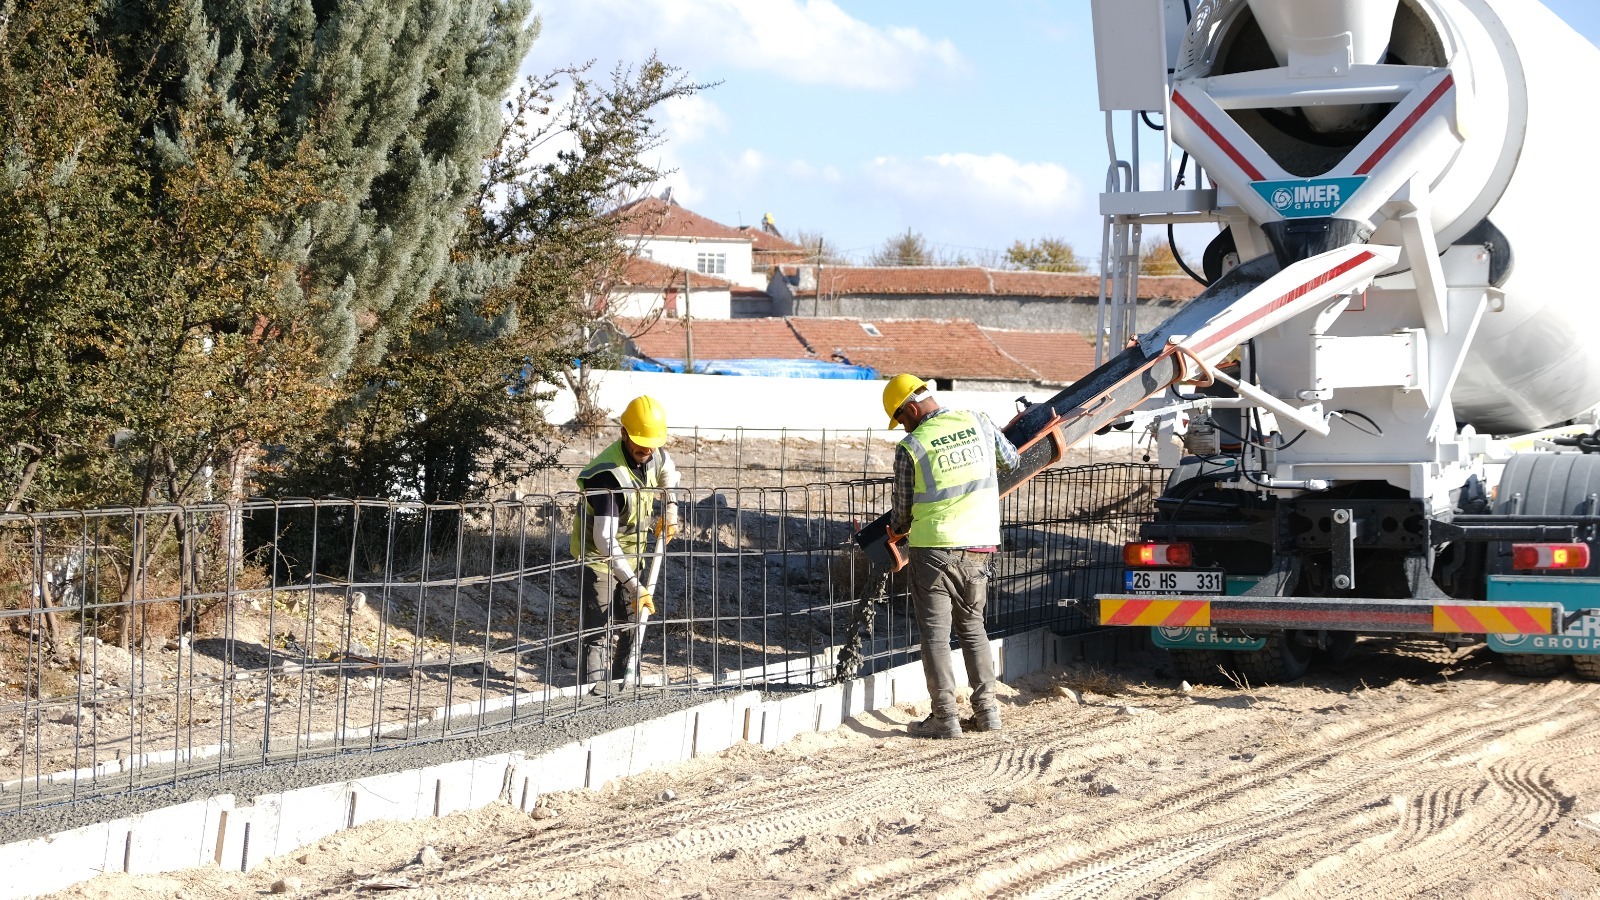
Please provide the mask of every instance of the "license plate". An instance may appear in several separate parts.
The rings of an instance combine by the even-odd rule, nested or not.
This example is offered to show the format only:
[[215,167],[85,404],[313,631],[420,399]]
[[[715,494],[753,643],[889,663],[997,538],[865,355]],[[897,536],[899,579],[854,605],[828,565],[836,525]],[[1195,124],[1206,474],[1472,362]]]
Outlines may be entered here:
[[1129,593],[1223,594],[1225,587],[1225,578],[1223,570],[1125,570],[1125,591]]

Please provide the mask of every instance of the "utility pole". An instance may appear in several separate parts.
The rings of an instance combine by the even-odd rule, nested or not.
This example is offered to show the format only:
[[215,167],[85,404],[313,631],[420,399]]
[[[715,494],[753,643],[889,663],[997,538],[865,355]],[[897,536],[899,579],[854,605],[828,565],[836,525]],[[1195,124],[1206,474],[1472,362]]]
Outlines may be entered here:
[[692,374],[694,370],[694,353],[692,331],[691,296],[692,294],[689,269],[685,268],[684,289],[684,313],[683,317],[686,346],[686,353],[684,369],[685,374]]
[[823,240],[819,235],[816,258],[816,280],[813,307],[813,319],[819,315],[819,308],[823,279]]

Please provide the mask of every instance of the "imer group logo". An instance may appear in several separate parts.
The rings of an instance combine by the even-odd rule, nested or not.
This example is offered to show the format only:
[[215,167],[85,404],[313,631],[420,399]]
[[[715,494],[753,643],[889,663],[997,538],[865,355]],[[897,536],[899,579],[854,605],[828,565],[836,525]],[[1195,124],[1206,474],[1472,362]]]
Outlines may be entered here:
[[1252,182],[1253,189],[1280,214],[1286,218],[1334,215],[1366,181],[1365,176],[1314,179]]

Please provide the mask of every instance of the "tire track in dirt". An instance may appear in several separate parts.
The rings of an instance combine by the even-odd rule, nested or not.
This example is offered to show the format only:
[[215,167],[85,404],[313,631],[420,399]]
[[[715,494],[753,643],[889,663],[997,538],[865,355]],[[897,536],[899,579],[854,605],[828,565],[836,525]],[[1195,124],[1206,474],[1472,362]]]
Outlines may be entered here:
[[[1523,726],[1532,714],[1551,715],[1549,704],[1529,699],[1529,686],[1487,681],[1454,683],[1446,696],[1393,709],[1375,705],[1308,731],[1305,749],[1263,752],[1250,761],[1213,760],[1217,765],[1190,783],[1160,786],[1133,798],[1118,796],[1047,825],[986,833],[974,841],[856,868],[826,896],[902,896],[914,893],[955,894],[1122,896],[1152,892],[1278,845],[1347,847],[1385,835],[1414,843],[1450,820],[1448,809],[1466,801],[1444,788],[1431,792],[1441,813],[1394,809],[1376,787],[1386,776],[1406,790],[1407,770],[1447,756],[1466,768],[1470,745]],[[681,870],[682,864],[734,859],[748,851],[776,858],[811,835],[826,836],[905,807],[911,798],[956,797],[1007,803],[1007,793],[1070,784],[1106,763],[1127,762],[1145,752],[1169,753],[1193,739],[1197,746],[1240,745],[1217,735],[1242,723],[1222,710],[1212,717],[1186,703],[1160,714],[1126,715],[1114,707],[1060,705],[1058,718],[1024,718],[1002,735],[949,743],[893,742],[877,748],[870,763],[843,770],[800,754],[793,760],[805,764],[768,780],[742,782],[720,794],[587,810],[588,817],[452,855],[450,870],[428,874],[427,886],[447,894],[498,887],[545,896],[588,896],[607,886]],[[1475,702],[1491,709],[1447,732],[1428,735],[1421,726],[1449,707]],[[1507,783],[1521,784],[1527,777],[1507,772]],[[349,882],[322,895],[351,891]],[[1025,799],[1022,814],[1036,819]]]
[[[967,791],[1011,789],[1043,778],[1063,750],[1086,749],[1105,740],[1107,727],[1126,734],[1117,740],[1131,740],[1140,732],[1157,732],[1154,721],[1121,719],[1115,712],[1096,710],[1093,718],[1058,722],[1030,730],[1041,737],[1031,739],[970,740],[932,749],[910,759],[890,759],[845,773],[808,773],[807,780],[775,786],[756,783],[712,804],[690,798],[647,810],[621,809],[574,834],[553,837],[546,832],[511,841],[536,853],[539,869],[551,869],[570,864],[589,866],[607,858],[634,863],[715,855],[794,839],[870,815],[874,811],[904,803],[905,797],[934,792],[949,784],[962,784]],[[507,848],[459,859],[452,881],[473,880],[480,867]],[[584,877],[537,885],[541,891],[580,891],[597,873],[586,873]],[[651,834],[672,830],[672,835],[640,844],[640,816],[649,815]],[[1087,728],[1092,735],[1067,735]]]
[[[1417,724],[1436,715],[1437,704],[1429,704],[1402,718],[1388,720],[1381,728],[1349,735],[1306,753],[1284,756],[1245,775],[1224,774],[1207,785],[1175,789],[1161,807],[1156,797],[1147,806],[1159,808],[1164,819],[1187,813],[1185,820],[1216,810],[1240,809],[1234,823],[1159,837],[1144,831],[1127,848],[1107,847],[1086,854],[1082,848],[1062,845],[1070,836],[1105,822],[1052,823],[1024,834],[967,847],[945,859],[932,859],[916,873],[887,873],[879,881],[870,870],[857,870],[855,883],[828,896],[893,896],[916,892],[972,891],[1005,896],[1063,892],[1069,888],[1074,896],[1098,896],[1113,887],[1145,882],[1240,841],[1259,841],[1275,830],[1304,828],[1308,808],[1333,793],[1347,797],[1350,786],[1377,776],[1353,769],[1327,788],[1311,789],[1295,783],[1286,792],[1276,786],[1286,779],[1385,742],[1407,743]],[[1386,770],[1434,757],[1477,739],[1489,723],[1478,719],[1447,739],[1437,738],[1412,747],[1405,756],[1390,752]],[[1524,702],[1500,711],[1495,722],[1518,720],[1541,709]],[[1508,694],[1516,700],[1516,686],[1497,686],[1484,695]],[[1341,803],[1337,814],[1318,816],[1317,821],[1333,821],[1349,812]],[[1259,796],[1277,789],[1277,796]]]
[[[1364,815],[1361,805],[1370,810],[1386,805],[1386,798],[1402,799],[1416,788],[1414,767],[1428,759],[1387,759],[1361,791],[1352,791],[1342,802],[1336,798],[1308,823],[1311,827],[1292,827],[1262,836],[1245,847],[1234,847],[1229,855],[1205,860],[1191,871],[1176,872],[1147,886],[1145,890],[1161,895],[1198,880],[1215,889],[1219,883],[1236,895],[1263,896],[1272,888],[1271,882],[1297,870],[1302,875],[1287,879],[1291,885],[1308,871],[1306,859],[1318,859],[1310,868],[1318,883],[1337,882],[1337,873],[1347,857],[1390,853],[1450,828],[1488,789],[1483,777],[1478,774],[1478,762],[1485,754],[1499,755],[1505,746],[1532,747],[1540,734],[1552,730],[1548,722],[1514,724],[1508,731],[1501,723],[1473,722],[1463,737],[1435,747],[1428,756],[1435,758],[1461,744],[1474,742],[1485,732],[1493,739],[1477,752],[1451,757],[1426,770],[1430,779],[1444,779],[1389,817]],[[1587,713],[1568,703],[1566,731],[1586,726]],[[1379,878],[1377,888],[1385,896],[1394,896],[1394,878]],[[1462,846],[1459,833],[1449,839],[1450,846]],[[1360,820],[1371,824],[1368,828],[1350,827]],[[1262,872],[1277,875],[1262,884]],[[1546,716],[1550,710],[1540,706],[1537,715]],[[1480,855],[1485,842],[1476,841]]]
[[[1341,861],[1359,855],[1355,848],[1368,847],[1367,856],[1396,853],[1448,830],[1483,801],[1489,787],[1473,762],[1479,754],[1459,757],[1427,770],[1428,777],[1446,781],[1431,786],[1414,800],[1406,795],[1415,789],[1415,771],[1406,771],[1406,761],[1400,760],[1397,767],[1388,766],[1344,802],[1332,802],[1305,828],[1267,836],[1245,848],[1236,848],[1232,858],[1212,859],[1190,871],[1154,883],[1150,889],[1162,894],[1185,882],[1209,878],[1209,884],[1223,883],[1240,895],[1263,896],[1273,889],[1272,880],[1284,880],[1285,873],[1303,870],[1305,859],[1319,859],[1313,867],[1320,882],[1335,880]],[[1396,808],[1389,820],[1399,827],[1377,822],[1364,829],[1350,826],[1361,817],[1362,803],[1370,809],[1386,805]],[[1236,859],[1246,859],[1255,877],[1242,886],[1234,871]],[[1393,879],[1382,881],[1382,894],[1393,897]],[[1574,713],[1570,729],[1587,725]],[[1262,882],[1262,872],[1275,873],[1277,878]],[[1456,847],[1462,837],[1459,833],[1449,840]],[[1484,841],[1475,844],[1483,854]]]
[[[1528,696],[1515,709],[1492,720],[1474,720],[1448,734],[1441,734],[1419,746],[1387,748],[1381,762],[1311,789],[1313,796],[1299,808],[1311,810],[1286,821],[1276,819],[1253,831],[1246,842],[1227,840],[1228,855],[1206,852],[1188,872],[1177,866],[1160,878],[1138,886],[1138,893],[1164,894],[1185,882],[1203,878],[1233,857],[1249,859],[1252,868],[1260,871],[1268,859],[1299,861],[1339,845],[1331,840],[1340,823],[1358,815],[1361,808],[1414,787],[1415,770],[1442,757],[1454,771],[1469,774],[1477,770],[1469,762],[1481,758],[1487,749],[1451,758],[1449,754],[1464,746],[1482,743],[1487,736],[1490,748],[1517,733],[1546,731],[1550,710],[1539,697]],[[1588,712],[1569,708],[1570,728],[1582,727]],[[1586,685],[1568,701],[1569,705],[1595,692],[1595,688]],[[1295,843],[1286,837],[1291,832],[1313,835],[1312,840]],[[1107,890],[1084,893],[1076,888],[1073,893],[1085,896],[1109,896]],[[1378,824],[1368,834],[1380,838],[1388,829]],[[1381,884],[1384,896],[1393,896],[1393,881]],[[1118,895],[1126,895],[1129,883],[1117,883]],[[1291,871],[1299,866],[1288,864],[1278,866],[1277,871]],[[1261,890],[1244,890],[1248,894],[1261,894]],[[1244,817],[1248,823],[1252,813],[1246,810]],[[1185,852],[1185,862],[1196,857]],[[1459,838],[1451,844],[1460,847]]]
[[[1570,806],[1574,798],[1555,789],[1553,770],[1559,764],[1562,774],[1592,789],[1600,786],[1600,753],[1590,735],[1499,748],[1498,759],[1485,765],[1465,767],[1454,774],[1457,789],[1470,792],[1473,802],[1434,829],[1415,835],[1413,840],[1402,842],[1399,838],[1380,849],[1382,856],[1346,875],[1337,890],[1301,894],[1296,896],[1355,897],[1389,896],[1435,890],[1457,876],[1463,866],[1477,865],[1524,850],[1547,831]],[[1567,733],[1591,726],[1593,717],[1575,710],[1567,723],[1552,723],[1539,730]]]
[[[500,876],[507,848],[527,848],[543,874],[567,865],[582,871],[536,884],[541,893],[579,893],[608,876],[603,867],[607,860],[632,866],[692,858],[706,858],[790,841],[903,805],[907,797],[938,795],[957,783],[966,794],[1012,790],[1046,778],[1061,758],[1074,758],[1074,773],[1146,745],[1153,736],[1170,740],[1174,734],[1195,739],[1216,732],[1220,724],[1202,719],[1175,727],[1156,715],[1127,716],[1115,708],[1063,707],[1080,715],[1012,729],[999,737],[970,739],[952,744],[910,744],[918,750],[916,757],[891,759],[846,772],[817,773],[800,782],[780,786],[752,785],[712,804],[689,798],[647,810],[619,809],[575,834],[553,837],[547,832],[514,839],[493,850],[456,858],[448,881],[459,883]],[[641,816],[648,816],[650,834],[672,830],[670,837],[639,841]],[[1071,780],[1073,771],[1054,781]]]

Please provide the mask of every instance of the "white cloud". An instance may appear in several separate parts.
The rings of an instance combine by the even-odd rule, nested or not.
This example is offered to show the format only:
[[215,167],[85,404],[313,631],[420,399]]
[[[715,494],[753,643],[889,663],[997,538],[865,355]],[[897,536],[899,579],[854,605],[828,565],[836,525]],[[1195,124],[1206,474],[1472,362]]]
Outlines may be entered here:
[[674,143],[685,144],[694,142],[711,135],[722,134],[728,130],[728,119],[718,106],[700,94],[671,98],[661,105],[665,120],[664,131]]
[[665,60],[694,72],[706,71],[711,63],[766,72],[798,83],[835,85],[876,90],[898,90],[912,85],[927,71],[945,69],[966,70],[967,63],[949,39],[933,39],[915,27],[877,27],[851,16],[830,0],[553,0],[537,9],[545,24],[543,37],[535,44],[533,58],[543,60],[536,67],[591,57],[641,59],[654,49]]
[[981,155],[961,153],[935,155],[912,160],[884,157],[875,158],[867,168],[867,178],[883,190],[917,206],[935,206],[940,204],[987,205],[997,213],[1035,215],[1078,211],[1086,197],[1082,182],[1066,168],[1055,164],[1020,162],[1002,154]]
[[903,227],[911,227],[935,242],[976,249],[1003,249],[1015,240],[1048,235],[1064,235],[1089,256],[1098,252],[1098,240],[1088,233],[1072,234],[1075,225],[1099,220],[1081,178],[1058,164],[1019,161],[1003,154],[948,153],[913,159],[879,157],[866,164],[861,176],[865,182],[862,193],[897,211]]
[[758,176],[769,167],[769,160],[759,151],[752,148],[743,151],[738,158],[738,165],[747,175]]

